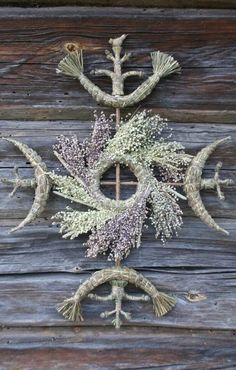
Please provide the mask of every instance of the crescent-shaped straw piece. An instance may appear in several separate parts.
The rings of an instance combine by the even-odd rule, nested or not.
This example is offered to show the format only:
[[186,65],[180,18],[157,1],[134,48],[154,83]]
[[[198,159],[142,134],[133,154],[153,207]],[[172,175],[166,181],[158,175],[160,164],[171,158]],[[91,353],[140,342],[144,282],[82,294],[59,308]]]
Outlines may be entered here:
[[203,169],[208,158],[216,148],[220,144],[230,139],[230,136],[225,138],[218,140],[210,144],[201,150],[192,160],[186,172],[184,183],[184,190],[186,194],[188,201],[189,206],[191,207],[196,216],[198,216],[205,224],[214,229],[225,234],[225,235],[229,235],[229,232],[224,229],[217,224],[213,219],[206,209],[203,203],[200,195],[202,176]]
[[52,184],[49,178],[46,174],[47,172],[47,168],[46,164],[42,160],[42,158],[38,155],[36,151],[29,147],[25,144],[18,141],[14,139],[8,138],[2,138],[5,140],[13,144],[24,154],[27,159],[31,164],[35,171],[34,176],[35,174],[36,185],[35,196],[34,201],[30,210],[26,217],[19,225],[9,231],[14,232],[22,228],[36,219],[44,210],[48,199]]

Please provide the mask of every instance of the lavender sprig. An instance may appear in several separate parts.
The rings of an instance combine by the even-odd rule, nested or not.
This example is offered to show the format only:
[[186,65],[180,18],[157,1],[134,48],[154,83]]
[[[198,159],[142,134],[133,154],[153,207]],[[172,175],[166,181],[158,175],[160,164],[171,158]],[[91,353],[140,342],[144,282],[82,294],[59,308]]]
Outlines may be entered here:
[[127,209],[110,220],[105,223],[102,227],[93,230],[86,244],[87,248],[87,257],[97,257],[98,254],[104,254],[109,251],[108,259],[111,260],[119,261],[127,257],[130,252],[131,248],[138,247],[140,246],[143,223],[146,217],[146,202],[148,194],[142,194],[142,197],[135,203],[133,207]]
[[84,143],[80,143],[78,137],[75,135],[69,138],[62,135],[58,137],[58,144],[54,145],[54,150],[65,163],[67,169],[73,177],[81,178],[84,183],[88,183],[89,175],[85,165],[85,155],[86,149]]
[[94,113],[95,121],[93,132],[90,140],[88,141],[86,149],[86,161],[89,168],[93,168],[96,164],[109,139],[110,139],[112,123],[113,123],[112,114],[108,119],[102,111],[100,115],[101,116],[99,116],[95,114]]

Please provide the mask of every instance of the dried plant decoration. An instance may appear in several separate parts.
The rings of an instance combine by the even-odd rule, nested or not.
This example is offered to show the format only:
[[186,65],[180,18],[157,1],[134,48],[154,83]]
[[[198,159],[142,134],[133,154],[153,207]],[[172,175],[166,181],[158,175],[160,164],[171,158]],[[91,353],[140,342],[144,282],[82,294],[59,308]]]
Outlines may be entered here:
[[[162,316],[169,312],[175,305],[175,299],[164,293],[158,291],[152,283],[141,274],[132,269],[125,267],[112,267],[114,268],[105,269],[96,272],[87,280],[81,285],[73,296],[62,303],[58,305],[58,311],[63,314],[64,317],[74,321],[83,321],[83,318],[81,310],[81,302],[86,296],[97,301],[114,301],[115,305],[115,309],[109,312],[107,311],[101,313],[101,317],[105,318],[115,314],[115,318],[113,321],[114,326],[118,329],[121,325],[120,315],[124,316],[128,321],[131,317],[130,313],[126,312],[122,310],[122,300],[133,301],[140,301],[147,302],[152,300],[154,312],[158,316]],[[108,282],[111,284],[112,290],[110,294],[106,296],[99,296],[90,292],[100,285]],[[147,294],[139,296],[127,294],[124,289],[127,284],[132,284],[146,293]]]
[[224,180],[219,179],[219,171],[222,163],[217,163],[215,175],[213,179],[202,179],[202,173],[205,163],[207,159],[215,149],[218,145],[230,139],[230,137],[227,137],[216,141],[210,144],[206,147],[201,150],[193,159],[188,169],[187,168],[184,184],[184,189],[188,199],[188,203],[194,212],[205,224],[214,229],[228,235],[229,233],[218,225],[216,223],[212,218],[205,208],[201,199],[200,194],[200,190],[204,189],[208,189],[212,190],[216,189],[219,198],[224,199],[223,193],[221,191],[220,186],[225,185],[227,186],[233,184],[232,180],[228,179]]
[[[182,222],[181,211],[178,205],[178,198],[186,198],[175,189],[173,181],[171,186],[166,180],[178,181],[182,179],[185,168],[191,159],[189,155],[185,154],[182,146],[178,143],[165,140],[162,136],[162,132],[167,123],[157,115],[153,115],[149,112],[144,111],[123,122],[113,138],[109,138],[105,129],[103,135],[108,137],[107,141],[101,139],[101,134],[96,134],[98,141],[103,143],[104,149],[95,155],[95,148],[100,147],[94,144],[93,156],[98,160],[93,160],[91,168],[90,159],[87,155],[87,149],[81,156],[81,145],[77,138],[60,138],[60,144],[54,147],[60,150],[54,152],[73,177],[61,177],[53,173],[49,174],[57,194],[70,200],[88,205],[96,209],[85,212],[81,212],[71,209],[57,213],[53,218],[61,223],[60,231],[64,237],[73,239],[79,235],[90,230],[91,234],[86,245],[88,249],[87,253],[88,257],[95,257],[99,254],[109,253],[109,259],[113,259],[117,262],[128,256],[132,247],[139,247],[141,241],[142,225],[147,217],[147,208],[151,209],[150,218],[156,230],[156,235],[164,240],[171,237],[180,227]],[[100,189],[100,179],[106,170],[117,162],[129,166],[138,179],[138,185],[136,193],[126,201],[116,201],[104,196]],[[153,170],[154,165],[166,169],[164,181],[159,181],[154,177]],[[86,143],[88,148],[96,135],[93,132],[91,140]],[[77,146],[79,155],[75,155],[75,146]],[[71,144],[73,140],[73,151]]]
[[153,68],[153,74],[146,80],[133,92],[128,95],[124,96],[124,82],[128,77],[133,76],[143,77],[143,73],[139,71],[130,71],[122,74],[122,64],[131,58],[131,53],[126,53],[121,57],[122,44],[127,36],[125,34],[120,37],[115,39],[110,39],[109,42],[112,46],[113,53],[109,51],[106,51],[106,55],[107,59],[113,62],[114,67],[113,71],[102,69],[98,69],[91,72],[94,74],[100,76],[107,76],[111,78],[112,84],[112,95],[109,94],[103,91],[85,76],[83,72],[83,59],[82,52],[74,43],[74,47],[67,48],[69,54],[58,64],[57,73],[61,73],[70,76],[79,80],[81,84],[92,96],[99,104],[116,108],[122,108],[131,106],[146,98],[151,92],[162,77],[165,77],[173,73],[180,72],[180,68],[179,64],[173,57],[159,51],[151,53],[152,64]]
[[28,214],[24,220],[16,227],[10,231],[13,232],[21,229],[25,226],[33,221],[44,211],[49,195],[51,188],[51,181],[47,174],[47,167],[40,156],[32,149],[25,144],[13,139],[7,138],[3,139],[11,143],[12,143],[23,153],[34,169],[34,179],[20,179],[17,168],[15,171],[16,173],[16,179],[14,180],[2,179],[2,182],[9,184],[14,184],[14,188],[10,196],[14,195],[14,194],[18,188],[24,188],[31,187],[35,188],[35,198],[32,206]]
[[[170,56],[159,51],[151,53],[153,72],[135,91],[128,95],[124,95],[124,81],[131,76],[144,77],[142,72],[136,71],[122,72],[122,64],[130,58],[129,52],[122,55],[122,44],[127,35],[123,35],[117,38],[109,40],[113,52],[106,51],[106,56],[114,65],[113,71],[102,69],[93,70],[94,75],[110,76],[112,83],[112,95],[108,94],[95,85],[84,75],[82,52],[75,43],[67,43],[64,48],[68,54],[59,64],[57,72],[76,78],[98,103],[116,108],[116,134],[112,137],[111,132],[114,116],[106,117],[103,113],[96,115],[93,131],[91,137],[81,142],[77,136],[68,137],[60,136],[53,152],[69,174],[63,175],[49,171],[39,155],[25,144],[13,139],[5,139],[17,147],[27,158],[35,170],[33,179],[20,179],[17,171],[15,180],[1,179],[5,183],[14,185],[13,195],[17,188],[35,188],[35,198],[31,209],[25,219],[11,231],[16,231],[33,221],[43,212],[51,190],[56,194],[69,200],[87,206],[87,211],[68,208],[54,215],[54,222],[60,224],[60,232],[64,238],[74,239],[80,235],[89,232],[88,240],[85,244],[87,256],[96,258],[99,254],[106,254],[109,260],[115,260],[115,267],[96,272],[78,288],[75,294],[58,305],[58,310],[65,317],[72,320],[82,320],[81,303],[86,296],[97,301],[114,301],[115,310],[102,312],[101,317],[105,318],[114,315],[113,323],[117,329],[121,324],[120,315],[130,320],[130,314],[121,309],[123,300],[134,301],[152,301],[154,312],[157,316],[164,316],[174,307],[176,302],[174,298],[157,290],[151,282],[142,275],[134,270],[121,266],[121,261],[127,258],[132,248],[140,247],[143,226],[149,218],[155,229],[155,236],[164,242],[178,231],[182,223],[182,212],[178,203],[179,198],[186,199],[196,215],[210,227],[227,234],[212,218],[206,210],[200,196],[200,191],[205,189],[216,190],[220,200],[224,197],[220,186],[233,184],[230,179],[219,180],[220,163],[217,164],[214,179],[202,179],[202,173],[207,159],[220,143],[226,142],[227,138],[216,141],[200,151],[195,157],[186,154],[182,145],[165,137],[164,132],[167,128],[167,123],[158,115],[144,110],[122,120],[120,118],[120,108],[134,105],[148,96],[161,78],[180,71],[179,64]],[[128,166],[137,178],[137,192],[127,200],[120,200],[119,194],[120,180],[120,165]],[[108,198],[100,191],[100,181],[103,174],[113,165],[116,165],[116,200]],[[111,286],[111,293],[105,297],[92,292],[97,286],[109,282]],[[129,283],[143,290],[145,294],[139,296],[126,293],[125,288]],[[158,179],[153,175],[155,166],[160,170]],[[177,190],[177,186],[183,186],[186,197]]]

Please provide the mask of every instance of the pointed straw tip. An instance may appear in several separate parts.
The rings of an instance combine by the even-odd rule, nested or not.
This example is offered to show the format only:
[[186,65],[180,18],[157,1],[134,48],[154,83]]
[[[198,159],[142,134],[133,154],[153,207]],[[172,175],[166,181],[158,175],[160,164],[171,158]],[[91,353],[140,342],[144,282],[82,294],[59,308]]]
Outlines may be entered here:
[[220,227],[219,227],[218,231],[219,231],[224,234],[224,235],[229,236],[230,233],[226,230]]

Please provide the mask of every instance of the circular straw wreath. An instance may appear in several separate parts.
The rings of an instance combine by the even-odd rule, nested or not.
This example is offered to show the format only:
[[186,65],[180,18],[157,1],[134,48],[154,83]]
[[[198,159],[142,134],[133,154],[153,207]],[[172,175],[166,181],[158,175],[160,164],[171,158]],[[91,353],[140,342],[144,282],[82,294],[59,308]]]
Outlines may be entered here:
[[[94,257],[108,252],[109,259],[119,261],[128,256],[131,248],[140,246],[143,222],[149,217],[156,231],[156,237],[160,236],[163,241],[177,231],[182,222],[181,210],[178,204],[178,198],[186,198],[174,189],[174,184],[182,179],[182,173],[191,156],[185,154],[182,145],[164,138],[163,131],[167,126],[166,122],[158,115],[152,115],[151,112],[142,111],[122,122],[119,130],[111,137],[112,118],[106,118],[104,114],[96,118],[94,129],[90,139],[82,142],[75,136],[68,138],[61,136],[58,143],[54,148],[54,152],[63,165],[69,172],[71,176],[63,176],[50,173],[50,177],[54,184],[55,193],[78,203],[84,204],[89,207],[89,211],[80,211],[69,208],[56,214],[54,218],[60,225],[60,231],[64,237],[73,239],[83,233],[91,232],[87,244],[87,254]],[[137,190],[129,199],[116,201],[105,196],[100,190],[100,181],[103,174],[116,163],[128,166],[137,178]],[[155,177],[153,171],[156,165],[159,169],[159,180]]]

